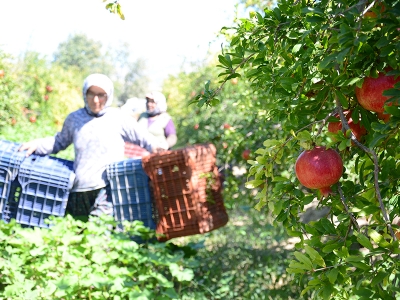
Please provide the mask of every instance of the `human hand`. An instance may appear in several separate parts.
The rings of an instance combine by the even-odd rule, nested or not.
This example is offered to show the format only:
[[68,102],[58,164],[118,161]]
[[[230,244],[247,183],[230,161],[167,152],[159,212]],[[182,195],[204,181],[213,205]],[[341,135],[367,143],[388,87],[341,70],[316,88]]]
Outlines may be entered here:
[[153,148],[153,153],[160,153],[168,151],[169,150],[162,148],[158,147],[154,149]]
[[35,141],[31,141],[29,142],[23,143],[18,150],[18,151],[22,151],[27,150],[26,153],[26,157],[30,156],[32,153],[36,151],[37,147],[37,143]]

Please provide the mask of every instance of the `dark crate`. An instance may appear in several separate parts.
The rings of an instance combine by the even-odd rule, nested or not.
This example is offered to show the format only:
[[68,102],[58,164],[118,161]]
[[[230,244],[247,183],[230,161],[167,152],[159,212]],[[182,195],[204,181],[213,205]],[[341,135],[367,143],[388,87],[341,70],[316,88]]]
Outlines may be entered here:
[[0,140],[0,219],[4,218],[3,217],[3,212],[6,205],[7,200],[9,196],[12,182],[16,177],[18,173],[20,165],[25,157],[25,152],[18,152],[20,144],[4,140]]
[[49,156],[41,156],[31,155],[22,162],[17,180],[13,182],[10,195],[5,208],[6,213],[3,218],[7,223],[14,217],[18,223],[24,226],[35,227],[35,226],[48,228],[50,224],[46,224],[45,220],[52,216],[64,217],[70,190],[73,186],[75,175],[73,172],[73,162]]
[[143,157],[142,162],[144,169],[149,176],[154,189],[154,195],[158,216],[156,232],[160,234],[160,240],[167,240],[172,238],[209,232],[225,225],[229,219],[224,206],[222,195],[222,186],[216,163],[216,147],[211,144],[200,144],[181,149],[158,153]]
[[[149,184],[149,178],[143,169],[141,159],[126,159],[126,160],[114,163],[107,166],[107,176],[110,183],[110,187],[109,192],[111,196],[114,208],[114,219],[119,222],[125,221],[133,221],[137,220],[142,221],[145,226],[155,230],[155,220],[156,218],[152,195]],[[120,223],[120,228],[123,228]]]

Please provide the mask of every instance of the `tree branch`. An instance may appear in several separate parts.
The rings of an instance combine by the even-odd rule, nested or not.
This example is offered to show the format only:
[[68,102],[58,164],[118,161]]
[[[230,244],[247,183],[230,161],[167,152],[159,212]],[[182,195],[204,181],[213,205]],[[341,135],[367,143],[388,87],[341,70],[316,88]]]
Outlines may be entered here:
[[[380,191],[379,184],[379,163],[377,155],[372,149],[370,149],[358,141],[353,132],[351,132],[351,141],[355,144],[362,150],[367,153],[371,155],[373,160],[374,166],[374,183],[375,191],[380,207],[383,217],[389,229],[391,236],[395,239],[395,235],[390,222],[386,209],[383,203]],[[342,131],[345,132],[350,129],[348,122],[343,113],[343,109],[337,96],[335,95],[336,106],[339,112],[340,119],[342,124]]]

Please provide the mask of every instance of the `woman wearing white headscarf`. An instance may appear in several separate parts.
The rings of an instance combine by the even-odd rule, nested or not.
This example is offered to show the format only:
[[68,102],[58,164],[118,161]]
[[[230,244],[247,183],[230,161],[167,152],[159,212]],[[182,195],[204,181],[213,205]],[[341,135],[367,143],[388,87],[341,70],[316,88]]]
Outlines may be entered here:
[[75,181],[70,194],[77,193],[74,198],[78,203],[68,202],[67,211],[76,214],[71,209],[72,205],[78,208],[82,205],[91,205],[87,209],[87,214],[98,215],[102,213],[112,214],[112,208],[111,199],[107,199],[105,188],[108,184],[106,169],[107,165],[124,159],[124,142],[128,141],[152,152],[160,146],[154,137],[140,129],[136,121],[132,122],[132,118],[117,108],[111,107],[113,99],[114,87],[112,81],[104,74],[92,74],[85,78],[82,91],[84,102],[84,107],[69,114],[64,122],[62,130],[54,136],[35,140],[22,144],[20,151],[27,150],[27,156],[33,153],[41,155],[55,154],[62,150],[66,149],[69,145],[74,144],[75,159],[74,163]]
[[168,149],[172,147],[176,144],[177,140],[176,131],[175,126],[170,116],[167,112],[167,105],[165,96],[159,92],[154,91],[147,94],[146,97],[146,105],[147,111],[141,114],[138,121],[141,127],[145,128],[158,139],[161,144],[166,143],[166,148]]
[[[160,92],[154,91],[146,94],[146,107],[147,111],[141,114],[138,119],[139,126],[145,131],[146,130],[156,137],[161,148],[166,149],[172,148],[177,143],[177,138],[175,126],[171,117],[167,112],[167,106],[166,97]],[[127,142],[125,146],[125,155],[128,157],[140,157],[149,153],[143,149]]]

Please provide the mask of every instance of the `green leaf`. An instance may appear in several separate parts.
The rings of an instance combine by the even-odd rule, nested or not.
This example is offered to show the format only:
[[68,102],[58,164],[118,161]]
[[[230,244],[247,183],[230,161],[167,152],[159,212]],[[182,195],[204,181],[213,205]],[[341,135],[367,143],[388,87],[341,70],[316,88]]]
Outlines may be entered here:
[[190,269],[185,269],[181,267],[177,264],[175,263],[171,263],[169,267],[172,276],[176,277],[178,281],[190,281],[193,279],[194,275],[193,271]]
[[308,270],[312,270],[313,268],[311,260],[305,255],[302,253],[296,251],[295,253],[294,251],[294,255],[302,264],[306,265]]
[[335,90],[335,94],[338,98],[340,103],[341,103],[342,106],[347,107],[348,105],[348,100],[341,91],[337,90]]
[[387,134],[383,134],[375,133],[373,137],[373,140],[369,143],[369,147],[372,148],[373,148],[377,145],[380,140],[384,139],[388,136]]
[[303,274],[304,272],[304,270],[300,268],[286,268],[286,272],[288,272],[290,274]]
[[323,15],[325,14],[323,10],[317,7],[305,7],[301,9],[301,13],[305,15],[306,14],[311,13],[316,14]]
[[253,181],[249,181],[245,183],[246,188],[253,189],[251,188],[255,188],[259,186],[264,183],[265,183],[265,180],[251,180]]
[[376,231],[372,229],[370,229],[369,228],[368,233],[372,240],[376,243],[381,247],[383,248],[387,248],[390,247],[390,243],[386,241],[384,237]]
[[37,246],[42,246],[44,243],[40,229],[37,227],[35,227],[34,230],[20,231],[20,233],[21,237],[22,237],[31,243]]
[[300,140],[304,141],[308,141],[312,139],[311,133],[308,131],[302,131],[297,134],[297,139]]
[[325,230],[325,232],[331,234],[335,234],[336,232],[336,230],[334,226],[328,219],[324,218],[323,217],[320,221],[320,223]]
[[253,77],[259,74],[260,72],[261,74],[261,70],[259,69],[251,69],[251,70],[245,73],[245,76],[249,78]]
[[300,239],[303,235],[303,232],[294,230],[287,229],[288,236],[289,234],[292,237],[300,237]]
[[387,37],[382,37],[382,38],[378,40],[378,41],[375,45],[375,47],[380,48],[381,48],[388,45],[389,41]]
[[336,250],[334,251],[335,255],[341,258],[347,258],[349,255],[348,248],[344,246],[342,246],[341,249]]
[[274,203],[273,212],[275,215],[279,215],[282,210],[284,201],[277,201]]
[[368,205],[370,206],[365,206],[360,209],[357,214],[359,215],[357,216],[368,216],[377,212],[381,210],[380,209],[379,206],[375,205]]
[[358,78],[350,78],[352,79],[347,79],[343,84],[342,86],[353,86],[362,79]]
[[229,61],[228,61],[225,56],[221,55],[218,55],[219,62],[224,66],[230,68],[232,67],[230,59]]
[[323,70],[328,68],[328,67],[331,63],[331,62],[335,60],[336,56],[336,54],[332,54],[327,56],[319,63],[318,68],[320,69],[318,70]]
[[339,151],[342,151],[346,149],[347,147],[347,140],[342,140],[344,141],[341,141],[338,147]]
[[369,239],[364,235],[361,233],[355,233],[356,237],[357,235],[357,240],[361,245],[370,250],[373,250],[373,246]]
[[306,246],[304,248],[306,252],[314,262],[318,265],[322,267],[325,267],[326,265],[324,260],[322,256],[314,249],[308,245],[304,245]]
[[325,18],[317,16],[307,16],[306,18],[306,22],[311,23],[321,23],[325,21]]
[[325,253],[330,253],[334,250],[339,248],[340,246],[341,245],[337,242],[333,243],[327,245],[322,248],[322,251]]
[[49,281],[46,285],[44,289],[45,289],[45,293],[50,296],[51,295],[57,290],[57,287],[53,282]]
[[399,89],[395,89],[391,88],[391,89],[384,90],[382,94],[383,96],[387,96],[390,97],[392,96],[396,97],[400,97],[400,91]]
[[379,244],[382,239],[383,241],[383,236],[376,231],[372,229],[370,229],[369,228],[368,233],[370,237],[375,243]]
[[331,296],[334,291],[334,289],[332,285],[326,284],[322,287],[322,291],[323,299],[326,300],[330,300],[331,298]]
[[365,160],[364,163],[363,161],[360,168],[359,175],[360,185],[362,186],[366,185],[364,183],[364,169],[366,164]]
[[333,284],[336,282],[337,278],[339,272],[337,268],[334,268],[332,269],[327,272],[326,271],[326,275],[330,283]]
[[351,49],[352,48],[348,47],[337,54],[336,61],[340,63],[344,61],[345,57],[349,52]]
[[298,82],[293,78],[289,78],[287,77],[285,78],[280,78],[280,80],[279,82],[284,89],[290,92],[294,90],[293,86]]
[[284,182],[288,181],[288,178],[280,176],[275,176],[273,180],[271,181],[274,182]]
[[312,269],[313,268],[305,264],[294,261],[291,261],[289,265],[289,268],[294,269],[298,269],[300,270],[311,271]]
[[266,196],[262,196],[264,197],[261,197],[259,201],[254,207],[255,209],[259,211],[267,204],[267,200]]
[[163,294],[169,298],[167,299],[179,299],[179,296],[175,290],[176,289],[171,288],[167,288],[167,289],[163,291]]
[[369,270],[371,267],[368,265],[362,262],[356,262],[352,261],[348,263],[352,265],[355,267],[365,271]]
[[292,53],[296,53],[301,49],[302,45],[303,44],[297,44],[293,47],[292,52]]
[[378,274],[375,275],[371,282],[371,285],[374,286],[381,283],[385,278],[389,276],[389,273],[385,271],[386,272],[380,271],[379,270]]

